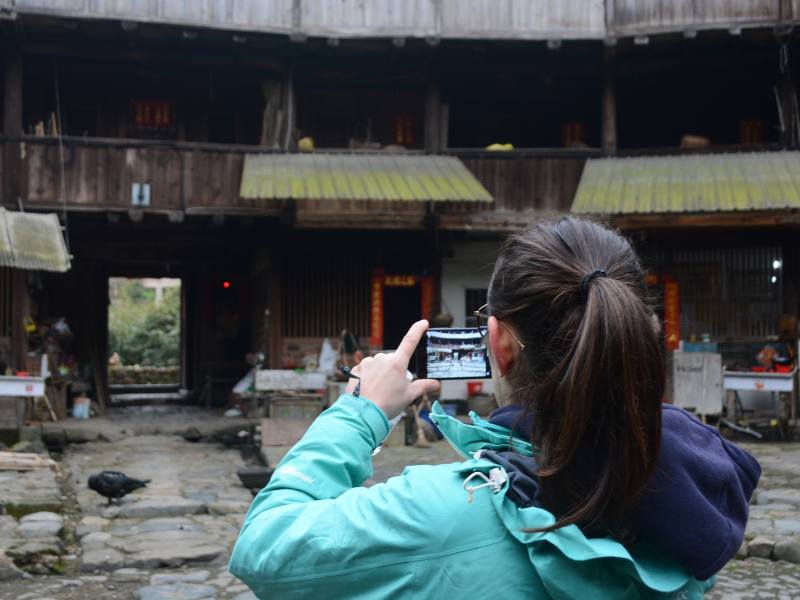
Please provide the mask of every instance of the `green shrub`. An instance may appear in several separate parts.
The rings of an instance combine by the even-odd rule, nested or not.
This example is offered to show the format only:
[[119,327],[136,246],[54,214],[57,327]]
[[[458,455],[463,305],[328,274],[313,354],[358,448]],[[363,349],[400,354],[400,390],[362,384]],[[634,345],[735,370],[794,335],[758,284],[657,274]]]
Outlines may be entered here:
[[166,288],[161,302],[156,304],[153,297],[153,291],[145,288],[139,281],[130,280],[112,287],[112,300],[109,309],[109,352],[118,354],[123,365],[136,365],[165,367],[178,365],[180,354],[180,288]]

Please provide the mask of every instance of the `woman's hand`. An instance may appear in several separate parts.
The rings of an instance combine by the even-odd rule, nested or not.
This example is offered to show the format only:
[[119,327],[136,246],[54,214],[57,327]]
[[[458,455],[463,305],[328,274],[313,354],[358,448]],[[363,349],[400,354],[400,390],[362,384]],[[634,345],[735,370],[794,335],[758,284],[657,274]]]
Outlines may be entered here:
[[[440,384],[437,380],[426,379],[410,382],[406,376],[409,362],[429,325],[425,319],[413,324],[394,353],[383,353],[364,359],[351,371],[360,378],[360,395],[369,400],[382,409],[388,419],[396,418],[415,399],[425,393],[438,391]],[[356,385],[356,379],[351,379],[347,387],[347,393],[352,393]]]

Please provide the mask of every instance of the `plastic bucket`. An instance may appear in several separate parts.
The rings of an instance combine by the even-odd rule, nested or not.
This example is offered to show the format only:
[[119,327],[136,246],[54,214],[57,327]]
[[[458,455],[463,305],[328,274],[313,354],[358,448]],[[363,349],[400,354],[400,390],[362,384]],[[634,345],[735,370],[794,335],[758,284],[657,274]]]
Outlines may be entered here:
[[483,392],[483,382],[477,381],[471,381],[467,383],[467,391],[468,397],[484,393]]

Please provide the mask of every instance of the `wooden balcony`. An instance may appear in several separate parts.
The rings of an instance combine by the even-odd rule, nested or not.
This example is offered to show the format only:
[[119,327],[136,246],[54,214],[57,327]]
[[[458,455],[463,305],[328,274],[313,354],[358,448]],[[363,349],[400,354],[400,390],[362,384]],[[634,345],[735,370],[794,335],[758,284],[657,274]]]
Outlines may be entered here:
[[[206,214],[247,215],[285,218],[299,227],[376,228],[423,228],[433,213],[442,228],[460,230],[514,230],[523,226],[538,213],[569,210],[586,158],[597,152],[516,152],[505,154],[468,151],[454,152],[494,197],[494,203],[458,202],[396,202],[337,200],[319,201],[252,200],[241,198],[239,190],[245,154],[265,151],[255,147],[88,138],[58,138],[25,136],[21,141],[3,140],[0,147],[4,153],[19,151],[19,194],[25,209],[118,212],[166,214],[176,222],[187,216]],[[132,200],[132,186],[136,183],[149,183],[150,199],[148,206],[135,206]]]
[[[251,212],[264,215],[281,214],[285,208],[282,203],[261,203],[257,205],[238,196],[245,149],[202,144],[177,144],[130,140],[64,138],[61,145],[56,138],[25,137],[20,144],[20,194],[26,207],[34,209],[66,208],[75,211],[126,211],[137,208],[132,202],[132,184],[147,182],[150,186],[150,205],[142,208],[146,212],[185,214],[209,212]],[[14,142],[6,141],[4,145],[6,153],[14,147]]]

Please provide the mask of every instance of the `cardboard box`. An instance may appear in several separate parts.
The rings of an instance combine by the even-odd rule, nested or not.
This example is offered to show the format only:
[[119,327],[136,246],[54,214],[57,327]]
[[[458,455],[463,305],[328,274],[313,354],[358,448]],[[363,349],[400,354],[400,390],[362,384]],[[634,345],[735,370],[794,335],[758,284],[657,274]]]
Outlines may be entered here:
[[315,419],[279,418],[265,418],[261,420],[261,443],[262,447],[276,446],[289,446],[293,445],[299,441]]

